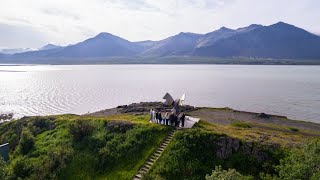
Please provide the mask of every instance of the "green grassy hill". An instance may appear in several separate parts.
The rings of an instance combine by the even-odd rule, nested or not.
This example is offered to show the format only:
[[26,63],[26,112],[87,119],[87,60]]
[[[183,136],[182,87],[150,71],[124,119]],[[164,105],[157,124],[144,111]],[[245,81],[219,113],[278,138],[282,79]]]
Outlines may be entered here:
[[[0,179],[131,179],[158,146],[172,128],[155,124],[149,124],[149,116],[144,114],[136,115],[128,113],[124,113],[105,117],[69,115],[63,115],[39,117],[27,117],[0,125],[0,144],[10,142],[10,162],[5,163],[0,159]],[[296,170],[285,168],[286,163],[293,161],[302,167],[306,167],[300,174],[307,174],[305,180],[318,174],[313,175],[315,170],[319,170],[320,158],[320,145],[319,136],[313,136],[297,131],[280,131],[268,128],[263,131],[253,124],[238,122],[226,125],[216,124],[201,121],[194,128],[176,131],[173,139],[159,159],[154,164],[144,179],[205,179],[216,167],[220,166],[224,169],[232,168],[246,177],[257,179],[266,178],[275,179]],[[295,147],[301,148],[308,139],[318,139],[311,148],[294,152],[301,156],[292,158],[291,149]],[[262,142],[256,137],[262,134],[277,134],[277,136],[270,138],[266,141]],[[307,165],[301,162],[312,162]]]
[[158,125],[146,124],[148,121],[145,116],[132,116],[129,121],[127,116],[120,116],[116,119],[87,117],[72,115],[62,115],[60,116],[33,117],[7,123],[0,126],[0,142],[9,142],[11,151],[8,175],[9,179],[15,179],[19,178],[26,179],[124,179],[131,179],[147,158],[160,143],[167,133],[172,128]]

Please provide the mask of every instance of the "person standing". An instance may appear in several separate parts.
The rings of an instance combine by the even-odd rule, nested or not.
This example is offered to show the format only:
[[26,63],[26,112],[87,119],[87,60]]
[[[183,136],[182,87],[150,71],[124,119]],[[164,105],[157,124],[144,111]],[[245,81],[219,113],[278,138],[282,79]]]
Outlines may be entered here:
[[181,121],[182,127],[184,127],[185,119],[185,114],[183,113],[181,117]]
[[148,122],[153,122],[154,118],[154,113],[153,109],[150,109],[150,121]]
[[158,114],[159,124],[162,124],[162,115],[160,111]]
[[174,126],[177,127],[178,125],[178,115],[175,115],[174,118]]
[[158,120],[159,120],[158,116],[159,118],[159,113],[157,112],[155,112],[155,115],[156,123],[160,123],[159,122]]
[[168,112],[166,112],[164,116],[165,120],[165,125],[168,125],[169,117],[168,116]]
[[170,125],[174,125],[174,115],[175,114],[171,113],[169,119],[169,121]]

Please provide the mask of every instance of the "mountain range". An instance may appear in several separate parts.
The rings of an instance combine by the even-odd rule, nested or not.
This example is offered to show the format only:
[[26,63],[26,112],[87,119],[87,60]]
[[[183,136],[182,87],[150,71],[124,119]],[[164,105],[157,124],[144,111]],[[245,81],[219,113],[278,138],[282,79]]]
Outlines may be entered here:
[[35,51],[13,53],[4,55],[0,53],[0,59],[39,59],[43,58],[48,59],[61,59],[94,58],[127,57],[143,58],[180,57],[195,57],[218,58],[250,58],[256,59],[260,58],[271,59],[307,59],[320,60],[320,37],[305,30],[283,22],[278,23],[268,26],[253,24],[247,27],[235,29],[231,29],[224,27],[209,33],[204,34],[188,33],[182,32],[178,34],[159,41],[149,41],[132,42],[117,36],[105,32],[101,33],[94,37],[79,43],[65,47],[49,44]]

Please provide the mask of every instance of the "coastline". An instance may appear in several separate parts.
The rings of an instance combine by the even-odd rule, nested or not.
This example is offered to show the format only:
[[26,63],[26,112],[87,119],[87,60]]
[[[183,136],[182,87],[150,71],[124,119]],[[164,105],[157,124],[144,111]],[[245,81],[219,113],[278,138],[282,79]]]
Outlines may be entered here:
[[[202,107],[194,107],[187,104],[184,110],[186,113],[199,118],[203,121],[215,124],[225,125],[229,125],[237,121],[252,123],[258,125],[274,125],[282,127],[286,127],[297,128],[301,130],[319,132],[320,137],[320,123],[311,122],[300,120],[294,120],[290,119],[285,116],[268,114],[263,113],[234,110],[230,108],[224,108]],[[160,108],[162,104],[161,102],[141,102],[127,105],[120,105],[114,108],[106,109],[99,111],[82,115],[82,116],[86,116],[105,117],[123,114],[148,114],[151,108]],[[259,116],[264,114],[267,116]]]

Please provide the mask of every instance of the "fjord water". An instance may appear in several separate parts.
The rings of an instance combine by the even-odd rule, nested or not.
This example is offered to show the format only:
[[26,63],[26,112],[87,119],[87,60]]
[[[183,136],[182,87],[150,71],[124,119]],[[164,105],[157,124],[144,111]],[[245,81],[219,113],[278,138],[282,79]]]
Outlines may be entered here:
[[0,113],[13,112],[17,117],[25,115],[43,115],[68,113],[83,114],[134,102],[149,101],[159,101],[167,91],[177,98],[186,92],[186,103],[195,106],[220,107],[229,107],[239,110],[261,112],[287,116],[293,119],[311,121],[320,123],[320,66],[296,66],[230,65],[61,65],[57,66],[49,65],[42,65],[32,66],[28,65],[18,66],[1,65],[0,70]]

